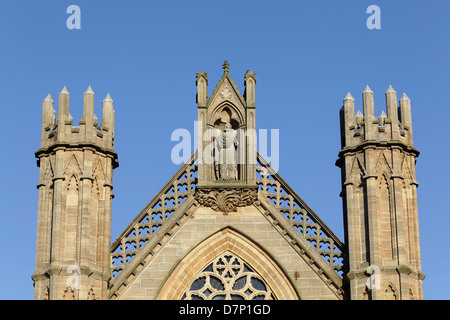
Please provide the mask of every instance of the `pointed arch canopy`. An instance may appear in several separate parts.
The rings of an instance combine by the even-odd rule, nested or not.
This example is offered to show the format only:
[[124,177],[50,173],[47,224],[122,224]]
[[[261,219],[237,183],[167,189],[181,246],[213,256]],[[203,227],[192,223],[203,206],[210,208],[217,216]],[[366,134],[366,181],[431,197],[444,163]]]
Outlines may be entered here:
[[235,130],[236,129],[245,125],[246,121],[244,111],[242,107],[241,109],[227,99],[216,106],[209,112],[208,119],[208,125],[217,125],[218,121],[226,122],[230,122]]
[[226,228],[219,231],[206,239],[198,245],[185,256],[174,269],[165,282],[160,291],[157,298],[159,300],[177,300],[181,298],[187,287],[193,280],[196,275],[200,272],[214,259],[227,251],[236,254],[253,268],[269,286],[276,300],[298,300],[299,296],[287,277],[282,270],[273,259],[256,244],[246,237],[230,228]]

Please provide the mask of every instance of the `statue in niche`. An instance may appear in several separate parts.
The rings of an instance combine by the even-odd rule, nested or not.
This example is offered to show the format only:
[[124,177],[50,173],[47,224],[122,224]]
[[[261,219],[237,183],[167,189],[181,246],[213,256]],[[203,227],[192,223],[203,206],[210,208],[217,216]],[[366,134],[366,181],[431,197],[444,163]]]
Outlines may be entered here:
[[215,139],[214,146],[215,154],[214,158],[215,162],[214,166],[217,180],[222,181],[233,181],[238,179],[237,168],[237,135],[235,130],[234,130],[229,122],[227,122],[223,131],[220,132]]

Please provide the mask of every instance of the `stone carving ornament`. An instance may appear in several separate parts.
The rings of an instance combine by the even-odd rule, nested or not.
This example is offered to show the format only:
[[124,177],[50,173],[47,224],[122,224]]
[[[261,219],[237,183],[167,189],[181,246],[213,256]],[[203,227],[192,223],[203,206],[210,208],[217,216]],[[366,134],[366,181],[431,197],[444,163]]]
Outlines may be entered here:
[[219,181],[228,182],[237,180],[237,154],[236,150],[237,142],[237,138],[235,130],[232,128],[231,124],[227,122],[224,130],[220,132],[215,140],[215,168],[217,177]]
[[190,283],[189,289],[187,289],[180,300],[273,300],[275,299],[270,288],[264,280],[246,263],[240,258],[231,252],[227,251],[216,258],[209,264],[196,276],[194,281]]
[[221,98],[226,99],[230,99],[232,96],[232,92],[229,88],[228,86],[224,86],[224,87],[219,93]]
[[237,209],[237,207],[243,207],[251,205],[257,201],[257,189],[240,189],[238,188],[228,189],[203,188],[197,190],[196,198],[199,204],[211,208],[215,211],[220,211],[226,214],[229,212],[235,212]]

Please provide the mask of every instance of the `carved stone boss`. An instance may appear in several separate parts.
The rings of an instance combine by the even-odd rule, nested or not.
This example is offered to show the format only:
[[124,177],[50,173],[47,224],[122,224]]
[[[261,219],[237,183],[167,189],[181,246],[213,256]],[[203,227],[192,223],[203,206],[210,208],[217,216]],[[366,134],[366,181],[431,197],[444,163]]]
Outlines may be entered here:
[[228,212],[233,212],[237,211],[237,207],[244,207],[249,206],[253,204],[257,204],[257,196],[258,188],[219,188],[221,189],[213,188],[200,188],[202,189],[197,189],[196,198],[199,204],[211,208],[215,211],[219,211],[225,213],[223,214],[228,214]]

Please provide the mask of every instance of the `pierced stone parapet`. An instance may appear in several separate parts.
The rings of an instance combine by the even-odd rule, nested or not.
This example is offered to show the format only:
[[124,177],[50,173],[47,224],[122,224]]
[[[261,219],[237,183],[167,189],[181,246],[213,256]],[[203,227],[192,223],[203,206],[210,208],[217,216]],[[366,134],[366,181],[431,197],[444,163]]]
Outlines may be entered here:
[[[294,227],[311,245],[341,278],[343,270],[343,244],[339,239],[326,225],[287,184],[279,175],[271,171],[270,165],[258,154],[257,179],[257,188],[235,185],[227,187],[198,187],[196,178],[198,169],[195,153],[191,158],[172,178],[115,241],[111,247],[111,269],[114,279],[120,273],[133,258],[154,235],[157,229],[164,225],[169,217],[181,205],[179,198],[185,199],[193,193],[198,204],[226,214],[236,211],[238,207],[243,207],[253,205],[259,205],[258,192],[267,197]],[[172,197],[179,204],[174,207],[166,206],[159,208],[157,203],[166,203]],[[174,192],[181,185],[188,185],[185,193]],[[146,227],[154,232],[142,234]],[[154,215],[161,214],[159,218],[155,220]]]
[[116,278],[123,270],[153,237],[155,234],[175,212],[194,190],[197,184],[197,167],[194,155],[191,156],[190,162],[181,167],[178,171],[156,195],[149,203],[114,242],[111,246],[110,250],[111,258],[111,270],[113,274],[113,278]]
[[341,241],[317,215],[275,171],[269,165],[258,152],[257,157],[258,162],[256,168],[256,182],[260,191],[274,206],[307,241],[312,247],[330,266],[342,279],[344,266],[343,257],[344,246]]

